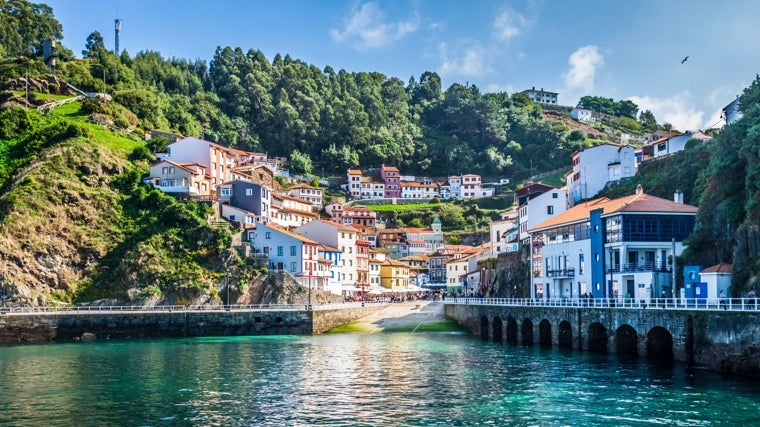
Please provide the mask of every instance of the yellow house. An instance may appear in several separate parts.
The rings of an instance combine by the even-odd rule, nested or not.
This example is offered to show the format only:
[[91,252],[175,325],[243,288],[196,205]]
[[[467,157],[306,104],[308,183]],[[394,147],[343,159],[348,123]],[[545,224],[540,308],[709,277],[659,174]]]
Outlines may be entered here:
[[401,291],[409,289],[409,267],[404,263],[388,258],[380,266],[380,283],[382,287],[394,291]]

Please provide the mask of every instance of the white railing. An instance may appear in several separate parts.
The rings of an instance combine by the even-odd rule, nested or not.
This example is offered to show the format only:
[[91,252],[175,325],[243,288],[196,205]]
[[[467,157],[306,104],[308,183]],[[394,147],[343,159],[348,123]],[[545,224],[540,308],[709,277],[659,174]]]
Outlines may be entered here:
[[192,305],[188,306],[180,305],[140,306],[79,306],[57,307],[0,307],[0,314],[18,315],[29,314],[110,314],[135,313],[158,313],[181,312],[227,312],[231,311],[240,312],[271,311],[305,311],[312,310],[316,311],[346,309],[352,309],[370,306],[378,306],[388,304],[382,302],[367,301],[363,302],[353,302],[309,305],[305,304],[296,305],[292,304],[285,305],[275,304],[240,305]]
[[760,298],[735,298],[722,300],[717,298],[699,299],[652,298],[648,300],[602,298],[546,299],[548,300],[525,298],[478,298],[469,297],[465,298],[445,298],[444,304],[465,305],[509,306],[516,307],[546,307],[569,308],[599,308],[622,309],[645,309],[660,310],[664,309],[677,310],[701,310],[752,311],[760,311]]

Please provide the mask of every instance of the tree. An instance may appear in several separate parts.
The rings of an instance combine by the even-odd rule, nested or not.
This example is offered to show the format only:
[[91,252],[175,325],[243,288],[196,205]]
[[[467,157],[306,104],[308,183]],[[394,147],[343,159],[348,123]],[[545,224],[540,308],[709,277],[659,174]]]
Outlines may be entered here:
[[98,31],[94,31],[90,33],[86,39],[86,43],[85,48],[82,52],[83,57],[87,58],[91,58],[98,59],[106,52],[104,41],[102,35]]
[[651,132],[657,130],[657,123],[654,114],[650,110],[646,110],[641,112],[639,116],[639,121],[641,124],[643,130]]
[[40,56],[42,52],[42,45],[44,41],[53,40],[60,40],[62,36],[62,26],[54,17],[52,8],[44,4],[35,4],[25,0],[2,0],[0,4],[0,57],[9,56]]
[[289,157],[288,166],[291,171],[301,174],[311,174],[313,169],[311,160],[306,154],[302,153],[298,150],[294,150]]

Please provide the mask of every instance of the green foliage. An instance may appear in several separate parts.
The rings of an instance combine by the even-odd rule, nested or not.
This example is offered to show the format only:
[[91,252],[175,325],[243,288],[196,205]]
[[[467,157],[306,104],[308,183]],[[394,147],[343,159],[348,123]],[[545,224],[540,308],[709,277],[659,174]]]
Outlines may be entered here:
[[0,4],[0,58],[7,56],[24,56],[28,57],[41,56],[43,42],[49,40],[60,40],[62,36],[62,26],[54,17],[52,8],[44,4],[35,4],[25,0],[3,0]]
[[626,100],[614,101],[614,99],[595,96],[583,96],[580,100],[580,104],[585,108],[593,111],[617,117],[627,117],[633,119],[637,118],[638,110],[638,106],[630,100]]
[[312,174],[312,165],[311,160],[306,154],[302,153],[298,150],[294,150],[289,157],[288,166],[290,170],[298,174]]
[[0,139],[12,139],[18,134],[25,132],[31,128],[31,121],[26,109],[18,107],[14,107],[0,111]]

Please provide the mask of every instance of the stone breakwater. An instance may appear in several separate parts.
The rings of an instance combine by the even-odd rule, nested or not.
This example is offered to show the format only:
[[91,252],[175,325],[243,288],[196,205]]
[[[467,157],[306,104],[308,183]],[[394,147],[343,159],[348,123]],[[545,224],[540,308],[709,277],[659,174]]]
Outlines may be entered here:
[[84,312],[8,313],[0,315],[0,343],[24,343],[97,339],[130,339],[171,337],[311,334],[326,332],[333,328],[366,316],[382,309],[383,305],[368,305],[367,307],[343,308],[323,310],[290,309],[284,310],[199,310],[119,312]]

